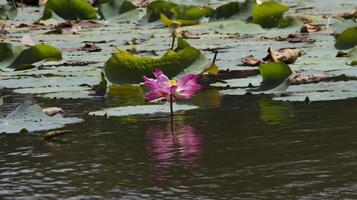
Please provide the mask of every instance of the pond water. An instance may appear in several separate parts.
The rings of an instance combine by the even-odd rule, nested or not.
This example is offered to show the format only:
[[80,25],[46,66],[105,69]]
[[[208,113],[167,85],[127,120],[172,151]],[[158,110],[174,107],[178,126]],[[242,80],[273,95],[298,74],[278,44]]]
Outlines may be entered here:
[[[357,169],[356,128],[357,104],[355,100],[349,100],[333,102],[295,103],[285,103],[275,102],[260,96],[220,97],[214,102],[207,102],[197,97],[196,102],[206,104],[199,109],[178,113],[175,117],[175,135],[171,134],[168,115],[105,118],[101,117],[89,117],[82,114],[94,101],[56,101],[65,108],[75,105],[76,109],[69,110],[68,115],[85,117],[85,123],[67,126],[75,132],[58,140],[44,141],[39,135],[2,135],[0,151],[0,196],[4,199],[25,199],[36,198],[41,199],[62,198],[85,199],[107,198],[140,199],[280,199],[292,198],[311,199],[352,199],[356,197],[357,182],[354,175]],[[114,104],[121,104],[117,100],[94,100],[96,107]],[[7,102],[16,102],[17,98],[7,98]],[[211,96],[215,91],[207,91]]]
[[[289,87],[298,94],[316,92],[314,98],[318,100],[345,99],[337,101],[289,102],[277,101],[270,95],[240,95],[250,82],[255,86],[261,82],[260,76],[229,80],[230,88],[223,84],[216,84],[200,92],[190,101],[180,103],[196,106],[197,109],[176,112],[174,120],[174,135],[170,130],[170,119],[168,114],[152,114],[115,117],[89,116],[90,112],[121,106],[145,105],[142,93],[111,90],[106,97],[88,97],[89,87],[99,83],[103,65],[114,52],[114,45],[126,50],[136,49],[139,56],[153,56],[162,55],[169,49],[171,42],[170,31],[158,23],[140,25],[133,23],[99,21],[100,26],[90,29],[83,28],[78,34],[48,35],[49,27],[15,27],[23,22],[29,24],[40,18],[43,8],[25,7],[15,20],[7,21],[10,34],[4,41],[19,44],[23,34],[30,34],[36,42],[50,44],[63,50],[63,62],[43,63],[40,68],[23,71],[0,71],[0,117],[8,113],[26,100],[30,100],[44,108],[58,106],[66,111],[65,117],[77,117],[83,119],[82,123],[68,125],[63,128],[73,133],[51,140],[45,140],[41,137],[46,131],[24,134],[0,134],[0,199],[220,199],[357,199],[357,134],[357,107],[355,81],[342,81],[318,85],[311,84]],[[206,62],[213,59],[212,49],[219,49],[217,64],[221,69],[236,70],[253,69],[242,66],[240,59],[250,54],[260,58],[265,57],[267,48],[297,47],[302,49],[303,55],[291,67],[293,71],[310,70],[340,74],[348,72],[353,77],[357,77],[357,69],[346,64],[348,58],[336,58],[332,24],[340,20],[331,17],[351,10],[357,5],[355,0],[282,0],[290,9],[288,15],[310,16],[316,24],[327,25],[322,31],[306,35],[316,43],[291,43],[287,41],[261,40],[262,36],[274,37],[300,33],[301,24],[284,29],[263,29],[257,25],[247,24],[241,21],[229,20],[218,21],[184,28],[198,35],[200,39],[190,39],[189,43],[207,57]],[[79,50],[86,43],[95,44],[103,51],[89,52]],[[328,96],[321,99],[319,91],[329,91]],[[214,6],[228,1],[212,0]],[[77,63],[83,61],[88,63],[83,66]],[[78,65],[67,64],[75,61]]]

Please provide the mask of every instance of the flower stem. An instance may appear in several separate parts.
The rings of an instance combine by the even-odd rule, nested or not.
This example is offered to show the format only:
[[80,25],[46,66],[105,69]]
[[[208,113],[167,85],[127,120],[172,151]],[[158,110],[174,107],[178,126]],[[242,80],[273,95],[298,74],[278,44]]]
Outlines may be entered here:
[[215,53],[214,56],[212,63],[213,64],[215,64],[217,58],[218,50],[215,50],[214,53]]
[[176,37],[174,36],[172,36],[171,50],[175,49],[174,48],[175,41]]
[[174,133],[174,123],[173,116],[174,118],[173,107],[173,94],[171,94],[170,97],[170,110],[171,124],[171,132]]

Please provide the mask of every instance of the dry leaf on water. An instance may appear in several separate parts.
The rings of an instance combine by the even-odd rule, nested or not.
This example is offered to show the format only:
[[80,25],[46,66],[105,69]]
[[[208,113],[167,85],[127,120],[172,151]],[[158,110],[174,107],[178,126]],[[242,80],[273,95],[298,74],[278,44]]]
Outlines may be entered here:
[[258,66],[262,63],[264,63],[264,61],[260,59],[255,58],[253,55],[251,55],[241,58],[241,62],[245,65],[252,66]]
[[63,115],[65,113],[63,109],[58,107],[48,107],[50,108],[45,108],[43,109],[44,113],[51,117],[56,115],[59,114]]
[[273,50],[270,46],[267,51],[269,55],[265,58],[263,59],[264,61],[283,62],[287,64],[291,64],[295,62],[300,55],[301,57],[301,50],[297,48],[284,48],[280,49],[277,51]]
[[276,51],[269,47],[267,51],[268,55],[264,58],[262,59],[258,59],[251,55],[241,58],[241,62],[245,65],[252,66],[258,66],[261,64],[269,62],[282,62],[287,64],[291,64],[295,62],[297,58],[301,56],[301,50],[297,48],[282,48]]
[[338,17],[336,18],[349,19],[357,18],[357,9],[354,9],[350,12],[347,12],[336,16]]
[[330,78],[327,73],[321,72],[298,72],[292,74],[289,79],[289,84],[294,85],[302,84],[315,83],[325,80],[327,80]]
[[308,24],[304,24],[300,31],[302,33],[310,33],[317,32],[321,30],[322,30],[322,26],[323,26],[325,25],[320,25],[312,24],[306,23]]

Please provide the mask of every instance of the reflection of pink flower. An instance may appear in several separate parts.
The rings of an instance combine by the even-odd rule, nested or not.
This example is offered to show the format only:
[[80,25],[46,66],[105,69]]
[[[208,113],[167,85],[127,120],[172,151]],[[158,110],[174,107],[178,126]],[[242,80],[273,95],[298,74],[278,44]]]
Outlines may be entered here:
[[183,99],[190,99],[193,95],[193,94],[202,89],[201,85],[197,84],[198,80],[198,76],[194,75],[187,75],[179,79],[177,82],[173,80],[169,80],[169,79],[162,71],[157,69],[153,73],[156,79],[151,78],[143,77],[145,85],[150,91],[145,94],[145,99],[149,101],[156,101],[164,99],[170,102],[170,95],[173,95],[174,98]]
[[179,164],[183,165],[186,168],[193,168],[198,166],[201,156],[203,140],[202,134],[197,134],[192,126],[188,125],[183,126],[177,126],[177,131],[174,136],[170,131],[164,131],[161,129],[152,129],[146,132],[146,134],[148,141],[147,150],[149,157],[155,165],[154,169],[158,169],[157,173],[154,173],[156,180],[160,180],[168,176],[169,171],[164,170],[174,165]]

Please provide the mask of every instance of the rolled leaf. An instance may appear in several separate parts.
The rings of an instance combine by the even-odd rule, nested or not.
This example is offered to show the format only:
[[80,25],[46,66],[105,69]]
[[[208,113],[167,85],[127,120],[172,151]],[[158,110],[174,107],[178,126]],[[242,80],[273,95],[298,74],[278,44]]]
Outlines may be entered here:
[[41,20],[45,20],[51,18],[52,18],[52,13],[54,13],[60,17],[67,20],[84,20],[97,19],[97,15],[96,11],[92,6],[92,5],[85,0],[48,0],[45,6],[43,14]]
[[191,65],[200,58],[201,54],[199,50],[192,47],[183,39],[179,38],[178,41],[178,47],[174,50],[170,50],[164,54],[161,58],[141,57],[131,54],[123,50],[118,49],[119,52],[112,56],[105,64],[104,69],[106,76],[110,82],[122,84],[125,83],[129,83],[134,84],[142,82],[142,76],[152,76],[152,71],[155,69],[160,69],[170,78],[175,76]]

